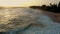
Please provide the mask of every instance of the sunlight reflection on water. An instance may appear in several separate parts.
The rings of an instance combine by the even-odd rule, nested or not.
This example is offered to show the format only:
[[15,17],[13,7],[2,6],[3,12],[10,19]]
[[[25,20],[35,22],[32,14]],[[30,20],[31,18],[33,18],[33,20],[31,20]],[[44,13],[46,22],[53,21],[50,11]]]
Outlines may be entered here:
[[[58,34],[60,32],[60,24],[56,23],[53,22],[53,20],[49,16],[46,16],[46,15],[42,14],[43,12],[42,11],[40,12],[40,10],[37,10],[37,9],[30,9],[30,8],[17,8],[17,9],[8,9],[8,10],[6,9],[6,10],[0,10],[0,17],[1,19],[0,19],[1,22],[0,24],[2,23],[2,24],[7,23],[7,24],[10,23],[9,25],[7,25],[7,27],[4,28],[4,29],[6,28],[7,29],[9,27],[11,28],[12,27],[13,29],[11,30],[8,29],[8,32],[6,34]],[[38,23],[38,24],[41,24],[41,23],[47,25],[46,27],[43,28],[43,27],[39,27],[37,28],[37,27],[29,27],[27,29],[24,30],[23,29],[22,30],[18,28],[21,28],[20,26],[21,26],[20,24],[22,24],[22,25],[25,24],[24,26],[22,26],[22,28],[25,27],[25,25],[29,26],[27,24],[33,23],[33,24],[36,23],[36,24]],[[19,25],[14,25],[14,24],[19,24]],[[11,24],[13,24],[12,26]],[[11,21],[8,21],[11,20]],[[2,16],[2,15],[4,15]],[[19,23],[21,23],[19,24]],[[1,20],[2,20],[2,21]],[[6,20],[6,21],[5,20]],[[10,25],[11,25],[11,26]],[[13,27],[12,27],[13,26]],[[16,26],[16,27],[15,27]]]

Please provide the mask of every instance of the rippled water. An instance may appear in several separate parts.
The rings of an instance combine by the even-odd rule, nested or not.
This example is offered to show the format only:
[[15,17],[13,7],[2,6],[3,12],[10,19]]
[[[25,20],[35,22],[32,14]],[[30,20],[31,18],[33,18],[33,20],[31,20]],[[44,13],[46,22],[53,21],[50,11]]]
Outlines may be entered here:
[[[15,9],[2,9],[2,10],[0,10],[0,26],[1,26],[0,30],[2,32],[4,31],[6,32],[6,34],[60,34],[60,24],[58,23],[54,23],[53,20],[49,16],[46,16],[45,14],[44,15],[42,10],[37,10],[37,9],[30,9],[30,8],[15,8]],[[33,24],[43,24],[46,25],[46,27],[36,27],[36,26],[35,27],[32,27]],[[31,26],[28,27],[28,28],[24,29],[25,27],[27,27],[29,24],[32,24]],[[3,26],[4,28],[2,29],[2,26],[1,25],[6,25],[6,26]],[[5,34],[4,32],[3,34]],[[40,25],[37,25],[40,26]],[[25,24],[23,25],[23,24]],[[22,25],[22,26],[21,25]],[[1,29],[2,29],[2,30]],[[3,30],[4,29],[4,30]]]

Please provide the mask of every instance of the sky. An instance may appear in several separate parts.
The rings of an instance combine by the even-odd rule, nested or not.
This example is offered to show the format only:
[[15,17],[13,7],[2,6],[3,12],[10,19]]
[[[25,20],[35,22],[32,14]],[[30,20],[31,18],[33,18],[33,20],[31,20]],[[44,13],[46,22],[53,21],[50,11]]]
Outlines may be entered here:
[[58,3],[60,0],[0,0],[0,6],[6,6],[4,7],[14,6],[12,7],[17,6],[22,7],[26,7],[34,5],[43,5],[44,4],[49,5],[49,3]]

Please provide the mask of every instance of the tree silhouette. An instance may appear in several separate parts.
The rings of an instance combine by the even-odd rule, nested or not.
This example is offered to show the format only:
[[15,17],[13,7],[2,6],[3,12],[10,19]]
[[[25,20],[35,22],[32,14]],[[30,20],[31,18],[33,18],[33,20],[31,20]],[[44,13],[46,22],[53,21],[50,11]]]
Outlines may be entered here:
[[44,5],[40,6],[32,6],[29,8],[41,9],[47,11],[53,12],[56,13],[60,13],[60,2],[57,4],[54,3],[53,5],[51,2],[49,6]]
[[59,1],[58,6],[60,9],[60,3]]

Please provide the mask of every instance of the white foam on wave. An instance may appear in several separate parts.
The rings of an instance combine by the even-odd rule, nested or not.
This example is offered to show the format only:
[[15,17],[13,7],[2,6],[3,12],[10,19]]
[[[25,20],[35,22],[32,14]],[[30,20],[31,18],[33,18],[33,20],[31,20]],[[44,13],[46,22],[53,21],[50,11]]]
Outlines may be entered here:
[[[57,26],[60,26],[60,24],[56,23],[53,22],[53,20],[50,17],[43,14],[43,11],[37,10],[37,9],[30,9],[30,8],[19,8],[19,9],[16,8],[16,9],[8,9],[8,10],[3,9],[3,10],[0,10],[0,26],[2,24],[7,26],[3,26],[3,27],[6,27],[2,29],[2,27],[0,28],[0,30],[3,30],[4,31],[5,30],[6,31],[6,29],[9,31],[10,34],[13,34],[14,31],[15,33],[20,30],[20,28],[24,28],[25,27],[25,25],[28,26],[30,23],[39,23],[39,24],[42,23],[43,24],[49,25],[47,26],[47,29],[49,27],[53,28],[53,27],[56,28]],[[11,27],[13,30],[10,30]],[[15,24],[19,24],[19,25],[15,25]],[[20,25],[21,23],[22,25]],[[23,24],[25,24],[23,25]],[[15,26],[17,26],[15,27]],[[10,27],[8,28],[8,27]],[[3,30],[3,29],[5,29]],[[21,27],[20,26],[21,26]]]

